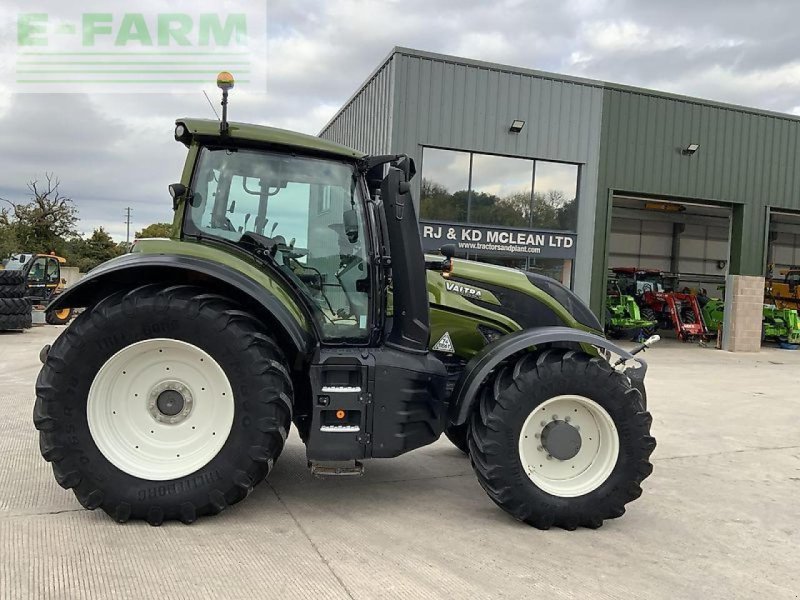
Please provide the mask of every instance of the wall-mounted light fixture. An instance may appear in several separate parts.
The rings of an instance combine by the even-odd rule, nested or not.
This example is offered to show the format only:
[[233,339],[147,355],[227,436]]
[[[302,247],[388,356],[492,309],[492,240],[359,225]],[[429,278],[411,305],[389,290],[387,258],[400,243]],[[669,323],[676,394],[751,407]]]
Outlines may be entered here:
[[514,133],[520,133],[523,128],[525,124],[525,120],[514,119],[510,125],[509,132]]
[[690,143],[687,147],[682,150],[682,154],[690,156],[696,153],[700,146],[700,144],[696,143]]

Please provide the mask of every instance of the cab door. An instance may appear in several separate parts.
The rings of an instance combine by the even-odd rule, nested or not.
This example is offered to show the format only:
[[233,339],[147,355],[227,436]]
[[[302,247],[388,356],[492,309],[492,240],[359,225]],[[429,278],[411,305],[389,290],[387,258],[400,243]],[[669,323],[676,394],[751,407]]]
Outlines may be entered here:
[[43,304],[48,302],[59,285],[61,280],[60,265],[58,261],[55,257],[47,256],[37,256],[32,262],[27,277],[28,296],[32,298],[35,303]]

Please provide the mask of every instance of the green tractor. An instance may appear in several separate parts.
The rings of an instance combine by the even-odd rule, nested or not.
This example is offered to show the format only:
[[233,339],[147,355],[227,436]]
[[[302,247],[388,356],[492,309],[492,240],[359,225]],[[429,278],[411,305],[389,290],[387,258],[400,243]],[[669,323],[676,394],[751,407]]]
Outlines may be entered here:
[[326,140],[274,128],[227,122],[227,92],[233,81],[222,76],[223,120],[178,119],[173,136],[189,150],[181,181],[170,186],[174,212],[172,239],[137,241],[132,252],[101,265],[54,300],[49,309],[86,308],[50,347],[42,348],[34,414],[41,450],[61,487],[72,489],[83,507],[103,510],[119,523],[138,518],[157,526],[167,519],[190,523],[242,500],[271,472],[293,425],[304,443],[312,475],[355,475],[363,472],[363,459],[394,457],[436,441],[443,433],[469,457],[480,484],[494,502],[517,519],[540,529],[594,527],[625,513],[625,505],[640,496],[655,445],[644,395],[645,362],[629,352],[604,339],[598,319],[571,290],[544,276],[456,259],[450,246],[436,256],[424,256],[409,182],[414,174],[414,163],[404,155],[369,156]]
[[763,308],[763,318],[762,339],[774,341],[793,349],[800,343],[800,320],[797,310],[786,308],[779,308],[774,305],[769,304],[765,304]]
[[[795,309],[781,308],[771,304],[764,304],[762,315],[762,341],[774,341],[788,347],[800,344],[800,317]],[[724,301],[719,298],[708,297],[702,294],[697,297],[702,307],[703,320],[710,332],[715,333],[721,330],[724,318]]]
[[633,296],[623,294],[620,289],[617,278],[609,275],[606,298],[606,320],[605,324],[606,334],[613,339],[619,339],[627,335],[641,335],[654,332],[657,324],[656,320],[642,319],[638,304]]

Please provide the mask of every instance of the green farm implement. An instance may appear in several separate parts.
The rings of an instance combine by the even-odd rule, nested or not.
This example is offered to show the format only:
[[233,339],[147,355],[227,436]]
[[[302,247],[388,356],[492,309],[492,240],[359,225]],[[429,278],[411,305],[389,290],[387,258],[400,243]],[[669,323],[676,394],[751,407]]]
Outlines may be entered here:
[[642,318],[638,304],[633,296],[622,294],[615,278],[610,278],[606,298],[606,334],[613,339],[619,339],[627,335],[650,333],[654,332],[657,321]]

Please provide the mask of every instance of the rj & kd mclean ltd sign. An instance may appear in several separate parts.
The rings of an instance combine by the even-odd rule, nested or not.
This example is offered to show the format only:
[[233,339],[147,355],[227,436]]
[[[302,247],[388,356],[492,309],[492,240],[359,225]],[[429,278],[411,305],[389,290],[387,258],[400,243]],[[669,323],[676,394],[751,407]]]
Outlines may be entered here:
[[424,221],[420,221],[420,229],[422,236],[423,249],[427,252],[436,252],[445,244],[454,244],[458,253],[511,257],[510,256],[573,259],[576,253],[576,234],[572,233],[498,227],[481,226]]

